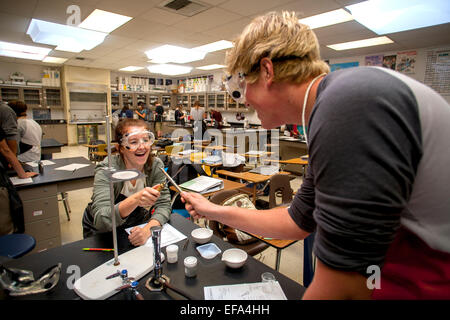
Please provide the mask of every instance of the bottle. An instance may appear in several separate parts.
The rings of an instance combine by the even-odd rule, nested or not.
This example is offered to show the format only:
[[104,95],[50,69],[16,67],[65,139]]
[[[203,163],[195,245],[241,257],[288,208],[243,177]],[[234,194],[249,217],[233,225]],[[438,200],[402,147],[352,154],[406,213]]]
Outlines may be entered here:
[[185,276],[188,277],[195,277],[197,274],[197,258],[193,256],[189,256],[184,259],[185,272]]

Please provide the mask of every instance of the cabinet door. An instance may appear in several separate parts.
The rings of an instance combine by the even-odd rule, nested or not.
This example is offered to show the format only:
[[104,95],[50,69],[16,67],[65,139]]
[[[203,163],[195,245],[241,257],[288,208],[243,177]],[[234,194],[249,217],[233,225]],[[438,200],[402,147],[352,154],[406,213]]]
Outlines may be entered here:
[[68,143],[67,130],[67,126],[64,124],[55,124],[57,125],[52,125],[54,126],[53,133],[55,135],[55,139],[61,143],[66,144]]
[[131,93],[123,93],[121,94],[122,98],[122,107],[127,106],[131,108],[133,107],[133,94]]
[[120,104],[119,93],[115,92],[111,92],[111,102],[112,112],[113,112],[120,108]]
[[208,94],[207,97],[207,103],[208,109],[214,109],[216,106],[216,95],[214,94]]
[[60,89],[55,88],[49,89],[51,88],[45,88],[44,91],[44,98],[45,106],[52,108],[62,108],[61,95],[61,93]]
[[24,102],[27,104],[28,108],[30,108],[41,107],[43,103],[42,98],[42,90],[40,89],[28,88],[24,88],[23,91]]
[[0,90],[1,100],[7,103],[13,100],[19,100],[20,98],[20,92],[19,88],[7,87],[0,87]]
[[216,108],[219,110],[225,110],[226,108],[226,94],[224,93],[217,93],[216,96]]

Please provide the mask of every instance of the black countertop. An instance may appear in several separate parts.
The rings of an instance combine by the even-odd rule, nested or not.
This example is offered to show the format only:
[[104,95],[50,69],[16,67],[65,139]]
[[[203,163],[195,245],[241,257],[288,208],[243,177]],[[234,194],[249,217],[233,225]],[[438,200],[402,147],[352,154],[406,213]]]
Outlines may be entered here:
[[[169,277],[171,284],[189,294],[193,298],[199,300],[204,299],[204,286],[210,286],[260,282],[262,273],[271,272],[280,284],[283,291],[288,299],[300,299],[305,291],[303,286],[250,256],[244,266],[238,269],[229,269],[221,260],[221,254],[212,259],[208,260],[201,257],[196,249],[197,245],[190,240],[186,250],[182,250],[186,240],[179,242],[178,263],[168,264],[165,260],[162,265],[163,273]],[[113,258],[113,254],[109,252],[86,252],[81,248],[113,248],[112,234],[108,232],[39,253],[27,255],[21,258],[7,261],[3,265],[8,268],[19,268],[33,271],[35,275],[41,274],[45,269],[58,263],[62,263],[61,277],[56,287],[50,292],[22,297],[6,297],[7,299],[22,300],[26,299],[39,300],[80,300],[75,292],[67,287],[68,278],[73,277],[73,273],[67,272],[69,266],[79,266],[82,276],[107,261]],[[143,296],[145,300],[166,300],[171,298],[166,292],[151,292],[145,288],[145,281],[153,275],[149,273],[139,280],[138,290]],[[189,220],[177,214],[171,214],[170,224],[185,235],[190,236],[191,231],[198,227]],[[183,261],[186,256],[195,256],[198,260],[198,271],[196,278],[185,278]],[[129,241],[125,232],[118,227],[118,247],[119,255],[133,248]],[[212,241],[223,251],[234,246],[213,235]],[[124,300],[124,293],[118,293],[108,299],[115,300]],[[165,247],[161,251],[165,253]]]

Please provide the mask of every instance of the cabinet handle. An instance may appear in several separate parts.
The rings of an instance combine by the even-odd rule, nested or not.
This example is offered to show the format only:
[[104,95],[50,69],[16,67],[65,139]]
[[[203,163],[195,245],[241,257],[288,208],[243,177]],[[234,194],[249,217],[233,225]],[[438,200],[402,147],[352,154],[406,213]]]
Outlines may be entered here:
[[51,222],[47,222],[47,226],[50,226],[52,223]]

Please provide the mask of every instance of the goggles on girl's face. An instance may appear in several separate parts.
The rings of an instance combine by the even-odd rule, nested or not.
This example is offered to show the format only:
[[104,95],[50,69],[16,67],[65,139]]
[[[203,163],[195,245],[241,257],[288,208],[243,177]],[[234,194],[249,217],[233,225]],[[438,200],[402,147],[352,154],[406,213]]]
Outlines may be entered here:
[[129,133],[125,134],[121,140],[121,145],[125,147],[125,148],[129,150],[134,151],[138,149],[141,144],[145,147],[149,147],[154,143],[155,139],[154,134],[151,132],[146,130],[144,131],[136,131]]
[[225,86],[228,92],[233,99],[238,103],[245,104],[246,100],[245,98],[246,90],[246,86],[245,75],[241,73],[239,73],[234,75],[230,75],[226,77]]

